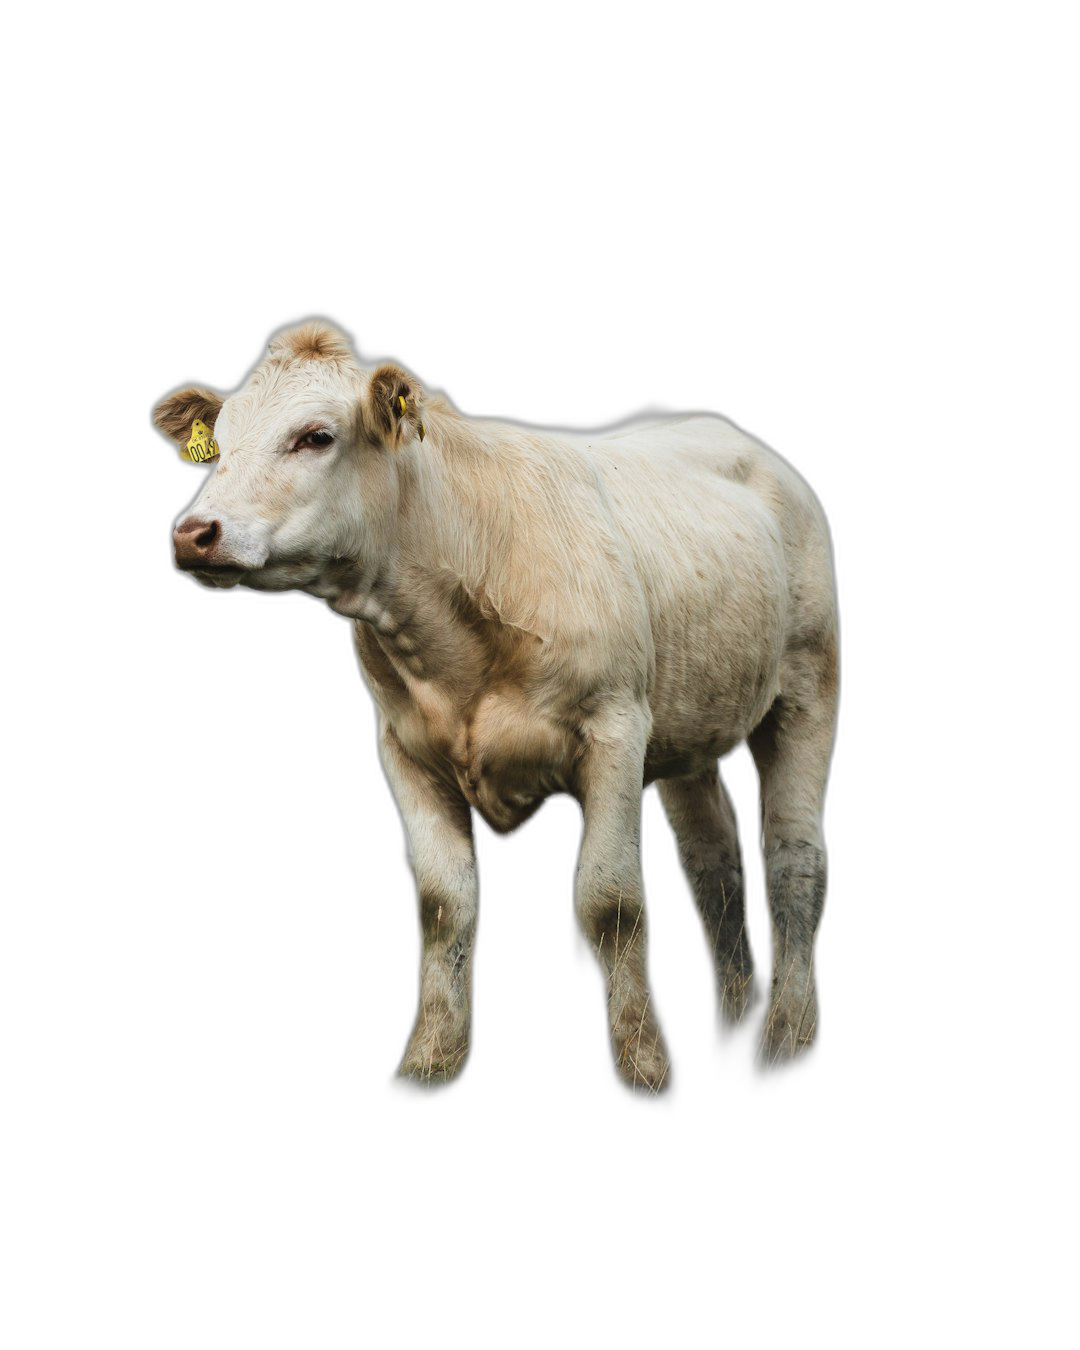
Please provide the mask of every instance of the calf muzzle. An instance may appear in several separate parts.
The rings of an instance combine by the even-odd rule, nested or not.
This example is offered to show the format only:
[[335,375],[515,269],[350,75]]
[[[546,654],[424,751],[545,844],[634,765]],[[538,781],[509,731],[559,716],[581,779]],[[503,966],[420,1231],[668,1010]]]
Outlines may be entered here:
[[222,529],[219,521],[188,517],[177,526],[173,535],[175,555],[177,566],[187,570],[225,565],[230,565],[228,560],[219,556],[218,549],[222,535]]

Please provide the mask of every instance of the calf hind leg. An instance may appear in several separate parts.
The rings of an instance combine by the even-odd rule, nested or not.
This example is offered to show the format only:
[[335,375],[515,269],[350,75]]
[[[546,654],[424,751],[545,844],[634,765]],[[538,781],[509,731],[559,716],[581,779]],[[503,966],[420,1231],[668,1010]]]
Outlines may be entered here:
[[815,935],[823,909],[826,885],[826,860],[822,823],[823,802],[834,729],[837,687],[835,646],[828,644],[822,651],[802,651],[786,659],[782,672],[782,695],[748,740],[761,780],[762,824],[767,888],[773,927],[773,983],[761,1049],[766,1063],[789,1059],[812,1042],[817,1027],[817,997],[813,961]]
[[745,922],[743,875],[735,816],[732,804],[715,766],[704,773],[662,780],[657,787],[677,840],[681,861],[700,913],[712,953],[722,1016],[727,1023],[738,1023],[753,1000],[753,963]]

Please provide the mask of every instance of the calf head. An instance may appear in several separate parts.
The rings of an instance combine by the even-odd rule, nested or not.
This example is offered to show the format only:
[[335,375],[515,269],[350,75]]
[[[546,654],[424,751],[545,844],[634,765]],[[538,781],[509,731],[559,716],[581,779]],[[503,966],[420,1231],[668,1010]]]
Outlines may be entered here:
[[311,322],[279,334],[240,392],[227,396],[191,386],[169,395],[153,412],[156,427],[183,448],[194,440],[198,450],[184,455],[196,460],[209,453],[209,474],[173,532],[176,564],[208,587],[241,585],[268,590],[302,588],[334,601],[361,569],[378,568],[392,547],[401,486],[401,451],[423,438],[422,391],[414,379],[397,366],[363,367],[342,335],[325,323]]

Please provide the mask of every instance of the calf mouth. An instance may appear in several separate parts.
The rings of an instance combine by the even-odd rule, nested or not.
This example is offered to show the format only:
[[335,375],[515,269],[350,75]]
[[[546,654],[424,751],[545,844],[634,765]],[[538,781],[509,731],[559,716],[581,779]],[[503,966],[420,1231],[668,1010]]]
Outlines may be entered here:
[[238,584],[248,569],[232,564],[214,564],[205,562],[194,565],[178,563],[178,568],[192,576],[202,584],[214,588],[230,588]]

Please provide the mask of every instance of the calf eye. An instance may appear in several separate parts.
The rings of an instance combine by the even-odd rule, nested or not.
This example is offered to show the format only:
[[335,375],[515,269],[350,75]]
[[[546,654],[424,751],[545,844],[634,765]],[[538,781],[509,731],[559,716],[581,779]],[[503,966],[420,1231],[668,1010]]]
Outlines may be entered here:
[[318,448],[322,448],[331,444],[334,438],[332,434],[324,430],[317,430],[308,433],[303,436],[297,444],[296,448],[301,448],[305,446],[310,446]]

